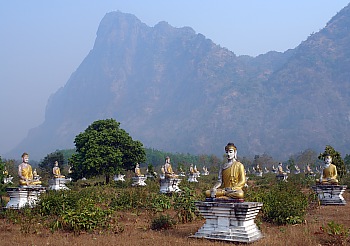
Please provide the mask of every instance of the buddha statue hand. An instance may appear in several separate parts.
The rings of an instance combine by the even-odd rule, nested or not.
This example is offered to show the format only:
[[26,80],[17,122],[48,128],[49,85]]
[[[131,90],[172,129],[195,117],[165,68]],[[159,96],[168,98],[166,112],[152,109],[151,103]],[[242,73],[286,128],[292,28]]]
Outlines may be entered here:
[[214,187],[214,189],[213,187],[210,191],[210,196],[211,198],[215,198],[216,196],[217,190],[218,189]]

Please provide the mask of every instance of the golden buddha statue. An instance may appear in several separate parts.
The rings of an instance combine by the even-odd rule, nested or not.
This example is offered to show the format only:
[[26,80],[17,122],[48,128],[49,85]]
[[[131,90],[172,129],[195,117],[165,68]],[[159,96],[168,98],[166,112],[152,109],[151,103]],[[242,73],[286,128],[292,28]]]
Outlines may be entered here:
[[336,185],[338,184],[337,175],[337,169],[335,165],[333,164],[332,163],[332,156],[328,154],[326,154],[324,158],[325,163],[325,167],[323,169],[320,179],[316,179],[316,182],[320,184],[329,184]]
[[32,168],[30,164],[28,163],[29,159],[29,155],[27,153],[23,153],[22,156],[22,163],[19,165],[18,170],[18,174],[20,179],[19,182],[20,185],[24,185],[28,186],[35,185],[40,185],[42,181],[38,180],[34,180]]
[[179,176],[175,174],[170,163],[170,158],[168,155],[165,160],[164,169],[165,174],[165,178],[176,178]]
[[192,174],[193,176],[194,172],[193,164],[190,164],[189,172],[191,176]]
[[54,178],[65,178],[65,176],[61,175],[60,170],[60,168],[58,166],[58,161],[55,161],[55,163],[52,172],[53,170]]
[[140,171],[139,163],[137,163],[135,169],[135,175],[136,177],[140,177],[145,176],[141,174],[141,169]]
[[280,162],[278,165],[278,174],[281,175],[286,175],[286,172],[284,172],[282,163]]
[[[211,190],[207,190],[205,193],[206,197],[208,198],[231,199],[229,198],[237,199],[241,199],[244,197],[244,193],[242,189],[244,187],[246,180],[245,176],[245,172],[243,164],[236,160],[237,156],[237,150],[236,146],[232,143],[228,143],[226,147],[225,146],[225,151],[227,155],[227,163],[224,164],[219,171],[218,181]],[[219,189],[222,185],[224,189]]]

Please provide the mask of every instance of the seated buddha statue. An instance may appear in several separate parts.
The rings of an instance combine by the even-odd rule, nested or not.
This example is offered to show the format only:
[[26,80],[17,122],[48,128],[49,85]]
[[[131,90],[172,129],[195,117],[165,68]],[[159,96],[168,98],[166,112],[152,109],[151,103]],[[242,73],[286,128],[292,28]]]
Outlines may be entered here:
[[179,176],[175,174],[172,168],[170,161],[170,157],[168,155],[165,160],[164,169],[165,174],[165,178],[176,178]]
[[218,177],[218,181],[211,190],[206,190],[205,194],[207,198],[228,199],[241,199],[244,197],[244,193],[242,189],[244,187],[246,180],[245,176],[245,172],[243,164],[236,160],[237,156],[237,150],[236,146],[232,143],[228,143],[225,148],[227,158],[227,162],[220,168]]
[[193,176],[194,172],[193,164],[190,164],[189,172],[191,176],[192,174]]
[[135,169],[135,175],[136,177],[140,177],[145,176],[141,174],[141,169],[140,171],[139,163],[137,163]]
[[55,161],[55,163],[52,172],[53,170],[54,178],[65,178],[65,176],[61,175],[60,170],[60,168],[58,166],[58,161]]
[[18,168],[19,182],[20,185],[24,185],[28,186],[35,185],[40,185],[41,183],[41,181],[39,180],[35,180],[33,174],[32,168],[30,164],[28,163],[29,159],[29,155],[27,153],[23,153],[22,156],[22,163],[20,164]]
[[281,175],[286,175],[286,172],[284,172],[282,163],[279,163],[278,166],[278,174]]
[[328,154],[326,154],[324,158],[325,163],[320,179],[316,179],[316,182],[319,184],[329,184],[336,185],[338,184],[337,175],[337,169],[335,165],[333,164],[332,163],[332,156]]

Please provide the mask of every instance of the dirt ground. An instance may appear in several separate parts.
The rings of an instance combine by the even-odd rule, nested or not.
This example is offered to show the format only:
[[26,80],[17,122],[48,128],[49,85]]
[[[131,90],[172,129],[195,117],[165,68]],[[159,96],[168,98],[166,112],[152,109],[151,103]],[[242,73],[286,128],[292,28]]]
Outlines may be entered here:
[[[25,234],[20,232],[20,226],[11,224],[2,219],[0,221],[0,245],[8,246],[19,245],[66,245],[75,246],[104,245],[120,245],[124,246],[139,245],[191,245],[196,246],[240,245],[227,242],[190,238],[188,237],[195,233],[205,222],[204,220],[178,225],[173,229],[162,231],[154,231],[149,228],[152,217],[150,214],[135,214],[130,212],[121,214],[119,222],[125,230],[121,233],[105,232],[93,234],[86,233],[78,235],[71,233],[56,232],[52,233],[46,230],[40,230],[33,234]],[[335,245],[341,245],[340,242],[320,230],[320,227],[332,221],[350,228],[350,193],[347,189],[343,197],[349,202],[344,206],[322,206],[314,209],[308,213],[305,223],[300,225],[277,226],[266,223],[261,224],[261,231],[264,237],[258,241],[251,244],[252,246],[271,245],[299,245],[303,246]],[[350,245],[349,241],[342,245]]]

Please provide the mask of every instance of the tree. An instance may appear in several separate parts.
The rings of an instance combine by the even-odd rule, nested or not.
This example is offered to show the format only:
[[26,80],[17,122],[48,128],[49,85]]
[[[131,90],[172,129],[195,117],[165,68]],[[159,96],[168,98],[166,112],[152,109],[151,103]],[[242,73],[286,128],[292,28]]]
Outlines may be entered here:
[[57,161],[60,167],[63,167],[64,163],[64,156],[62,152],[57,150],[54,152],[49,154],[39,163],[39,167],[42,172],[47,174],[51,174],[52,170],[52,169],[54,166],[55,161]]
[[128,133],[119,127],[120,123],[112,119],[94,121],[84,132],[77,135],[74,141],[76,148],[76,154],[73,154],[69,160],[72,166],[72,175],[74,179],[85,177],[87,178],[101,175],[105,176],[106,183],[108,184],[110,179],[110,175],[116,174],[123,170],[130,170],[136,167],[136,163],[140,163],[145,162],[146,156],[143,144],[139,141],[134,141]]
[[348,154],[346,154],[344,158],[344,163],[346,167],[347,171],[348,170],[350,169],[350,155]]
[[346,174],[346,170],[345,165],[340,153],[335,150],[332,146],[328,145],[327,145],[324,152],[319,154],[318,159],[323,160],[324,160],[325,155],[328,154],[332,156],[332,164],[334,164],[337,168],[337,172],[340,178],[341,178]]

